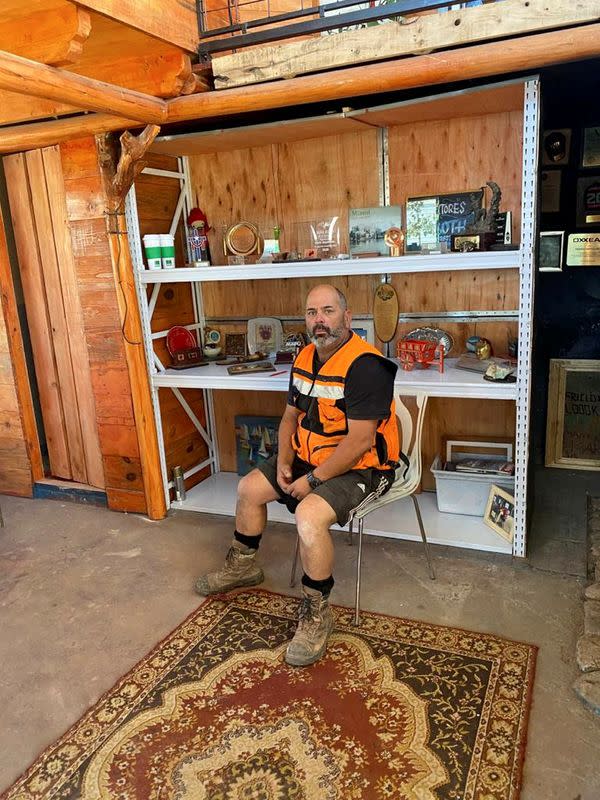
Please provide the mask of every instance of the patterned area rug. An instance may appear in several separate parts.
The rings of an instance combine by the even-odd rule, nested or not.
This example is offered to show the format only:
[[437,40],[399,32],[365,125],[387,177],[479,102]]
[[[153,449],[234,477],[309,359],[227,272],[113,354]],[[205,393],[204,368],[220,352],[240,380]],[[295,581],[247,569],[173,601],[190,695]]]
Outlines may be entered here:
[[517,800],[519,789],[536,652],[536,647],[488,635],[363,612],[361,628],[352,627],[352,610],[335,607],[337,624],[325,658],[309,668],[289,668],[283,661],[283,651],[294,630],[298,600],[255,589],[207,601],[97,703],[71,730],[39,757],[25,775],[2,796],[9,800],[345,800]]

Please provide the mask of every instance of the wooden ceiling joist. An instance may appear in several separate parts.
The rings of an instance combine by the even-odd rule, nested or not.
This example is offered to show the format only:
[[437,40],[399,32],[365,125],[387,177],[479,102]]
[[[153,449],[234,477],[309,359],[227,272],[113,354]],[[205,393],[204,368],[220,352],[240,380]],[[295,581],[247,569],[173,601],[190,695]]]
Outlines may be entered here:
[[66,103],[78,108],[115,113],[124,117],[158,124],[164,120],[166,111],[164,101],[151,96],[78,75],[17,56],[11,53],[0,51],[0,88],[11,91]]
[[[167,122],[195,120],[351,97],[481,78],[596,57],[600,54],[600,23],[575,28],[447,51],[264,84],[182,97],[167,101]],[[0,152],[12,152],[56,143],[92,132],[95,121],[98,126],[94,132],[118,130],[129,125],[115,116],[111,119],[110,115],[91,115],[81,118],[0,129]]]
[[0,3],[0,40],[11,53],[54,66],[63,66],[71,64],[81,56],[84,44],[88,39],[92,26],[90,13],[73,3],[62,0],[57,0],[50,6],[42,10],[30,8],[24,11],[21,6],[21,15],[12,17],[4,13],[4,9]]

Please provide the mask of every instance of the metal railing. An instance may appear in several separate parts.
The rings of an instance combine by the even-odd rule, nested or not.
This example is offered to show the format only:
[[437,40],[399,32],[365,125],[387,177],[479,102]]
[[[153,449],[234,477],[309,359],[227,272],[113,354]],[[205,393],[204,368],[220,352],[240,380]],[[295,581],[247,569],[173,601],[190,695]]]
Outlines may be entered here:
[[206,60],[213,53],[234,50],[253,45],[264,44],[305,35],[322,33],[350,26],[362,26],[424,11],[440,11],[482,4],[491,0],[471,0],[461,3],[450,3],[446,0],[373,0],[339,0],[321,5],[311,5],[308,0],[299,0],[300,7],[281,13],[271,13],[276,0],[226,0],[222,6],[206,9],[205,0],[197,0],[200,25],[199,57]]

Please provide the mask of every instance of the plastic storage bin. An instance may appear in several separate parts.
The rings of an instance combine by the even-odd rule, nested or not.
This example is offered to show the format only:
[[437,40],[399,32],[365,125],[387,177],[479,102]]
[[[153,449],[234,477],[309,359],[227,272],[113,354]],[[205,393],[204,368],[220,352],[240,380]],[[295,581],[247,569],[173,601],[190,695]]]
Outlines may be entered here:
[[[470,515],[483,517],[487,503],[491,486],[496,485],[514,494],[514,476],[494,475],[476,473],[450,472],[442,470],[442,461],[438,454],[430,468],[435,478],[438,510],[442,512]],[[452,446],[462,446],[469,445],[474,449],[478,447],[490,447],[492,443],[466,442],[458,442],[448,441],[447,446],[446,461],[452,460]],[[498,455],[491,455],[479,452],[461,452],[460,457],[465,458],[478,458],[484,460],[498,460]],[[512,444],[500,445],[506,449],[506,461],[512,460]]]

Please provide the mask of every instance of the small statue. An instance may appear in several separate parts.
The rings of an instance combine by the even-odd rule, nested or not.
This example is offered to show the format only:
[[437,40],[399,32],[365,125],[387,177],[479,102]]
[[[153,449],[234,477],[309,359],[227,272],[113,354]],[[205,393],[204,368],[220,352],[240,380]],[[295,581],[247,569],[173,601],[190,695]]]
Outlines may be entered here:
[[[489,181],[485,184],[491,189],[492,195],[490,205],[488,209],[484,208],[479,209],[476,215],[474,223],[468,229],[468,234],[494,233],[502,195],[500,188],[496,182]],[[486,188],[482,186],[482,191]]]
[[476,357],[480,360],[484,360],[488,359],[491,355],[492,351],[491,344],[488,340],[484,338],[480,338],[476,344],[475,351]]

